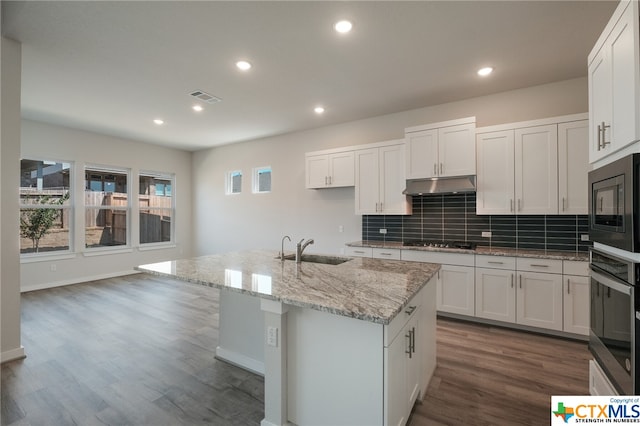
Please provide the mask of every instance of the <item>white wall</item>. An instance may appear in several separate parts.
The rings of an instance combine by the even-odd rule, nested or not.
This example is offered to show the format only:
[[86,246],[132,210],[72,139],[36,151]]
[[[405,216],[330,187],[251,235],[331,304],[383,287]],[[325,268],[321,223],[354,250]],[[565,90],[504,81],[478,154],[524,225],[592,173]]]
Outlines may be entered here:
[[17,190],[19,183],[20,120],[21,55],[21,44],[2,37],[0,51],[0,99],[0,193],[2,194],[0,224],[0,358],[2,362],[24,357],[24,350],[21,345],[20,324],[20,283],[19,250],[17,244],[17,234],[19,227],[19,216]]
[[[476,115],[477,127],[529,120],[588,111],[587,78],[581,78],[440,105],[279,136],[219,147],[193,153],[194,211],[194,254],[201,255],[250,248],[268,248],[278,252],[282,235],[289,234],[293,241],[285,246],[291,251],[294,243],[302,238],[314,238],[316,242],[308,251],[339,253],[345,242],[359,240],[361,236],[361,217],[354,214],[354,188],[307,190],[304,186],[304,152],[402,138],[407,127]],[[269,194],[251,194],[250,176],[252,168],[271,164],[273,171],[273,191]],[[225,172],[239,169],[243,171],[243,193],[229,196],[224,193]],[[344,233],[337,232],[340,225],[344,226]]]
[[[136,265],[191,256],[191,153],[184,151],[165,148],[143,143],[27,120],[22,120],[21,158],[66,161],[72,162],[75,170],[75,203],[82,207],[84,190],[84,165],[89,164],[111,166],[131,169],[130,192],[137,195],[137,175],[140,170],[176,173],[174,194],[176,201],[175,233],[176,247],[141,251],[135,244],[130,252],[86,257],[82,246],[84,227],[84,212],[82,208],[76,209],[75,222],[75,253],[68,259],[49,259],[21,264],[21,287],[23,291],[68,284],[131,273]],[[131,223],[138,224],[137,208],[133,207]],[[131,231],[131,239],[134,244],[138,239]],[[56,265],[53,272],[51,265]],[[132,230],[138,229],[132,225]]]

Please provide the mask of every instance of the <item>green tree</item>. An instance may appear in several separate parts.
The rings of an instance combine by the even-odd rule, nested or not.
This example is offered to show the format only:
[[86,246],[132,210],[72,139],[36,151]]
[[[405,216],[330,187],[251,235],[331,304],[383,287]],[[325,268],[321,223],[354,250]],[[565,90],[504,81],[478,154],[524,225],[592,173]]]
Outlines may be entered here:
[[[20,222],[20,232],[22,237],[31,239],[35,253],[39,252],[39,242],[41,238],[47,234],[61,214],[61,209],[42,207],[41,208],[27,209],[22,212]],[[42,205],[63,205],[65,201],[69,198],[69,192],[66,192],[64,196],[53,201],[50,195],[44,196],[40,196],[37,204]]]

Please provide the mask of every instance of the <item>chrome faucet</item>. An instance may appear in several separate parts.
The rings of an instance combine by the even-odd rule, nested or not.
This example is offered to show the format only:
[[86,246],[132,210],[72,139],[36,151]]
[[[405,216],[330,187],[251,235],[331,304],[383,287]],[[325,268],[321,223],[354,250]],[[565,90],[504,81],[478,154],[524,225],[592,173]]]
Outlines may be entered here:
[[310,239],[305,242],[304,243],[304,238],[297,243],[296,258],[296,263],[301,263],[302,254],[306,247],[309,245],[314,243],[314,239]]
[[284,240],[287,239],[291,242],[291,238],[287,235],[286,235],[282,238],[281,245],[280,259],[283,261],[285,260],[284,249]]

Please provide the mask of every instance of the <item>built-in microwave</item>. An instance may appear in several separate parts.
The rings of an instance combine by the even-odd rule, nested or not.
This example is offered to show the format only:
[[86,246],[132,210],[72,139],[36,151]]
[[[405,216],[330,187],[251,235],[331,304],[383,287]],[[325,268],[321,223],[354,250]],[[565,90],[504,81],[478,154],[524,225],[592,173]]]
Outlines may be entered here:
[[639,222],[640,176],[640,153],[635,153],[589,172],[589,234],[592,241],[630,252],[640,252],[640,226]]

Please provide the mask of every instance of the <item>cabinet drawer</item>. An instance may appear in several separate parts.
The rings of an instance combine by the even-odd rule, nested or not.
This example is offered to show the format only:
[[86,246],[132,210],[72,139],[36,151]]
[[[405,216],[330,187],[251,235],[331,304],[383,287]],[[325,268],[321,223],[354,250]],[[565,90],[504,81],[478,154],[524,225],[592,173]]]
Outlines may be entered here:
[[373,248],[372,254],[374,258],[400,260],[401,256],[401,249],[391,249],[377,248]]
[[420,307],[422,300],[423,289],[411,299],[411,300],[397,315],[389,324],[384,326],[384,345],[385,347],[389,346],[404,327],[412,318],[416,317]]
[[589,265],[587,261],[563,261],[563,273],[566,275],[589,276]]
[[434,263],[465,266],[474,266],[474,259],[475,255],[471,254],[424,251],[414,250],[402,250],[401,256],[401,260]]
[[516,270],[521,271],[540,272],[562,274],[562,260],[548,259],[526,258],[516,258]]
[[515,270],[516,266],[516,258],[512,257],[499,256],[485,255],[476,255],[476,268],[487,268],[500,269]]
[[354,247],[349,246],[345,247],[345,255],[349,256],[358,257],[372,257],[373,255],[373,249],[370,247]]

